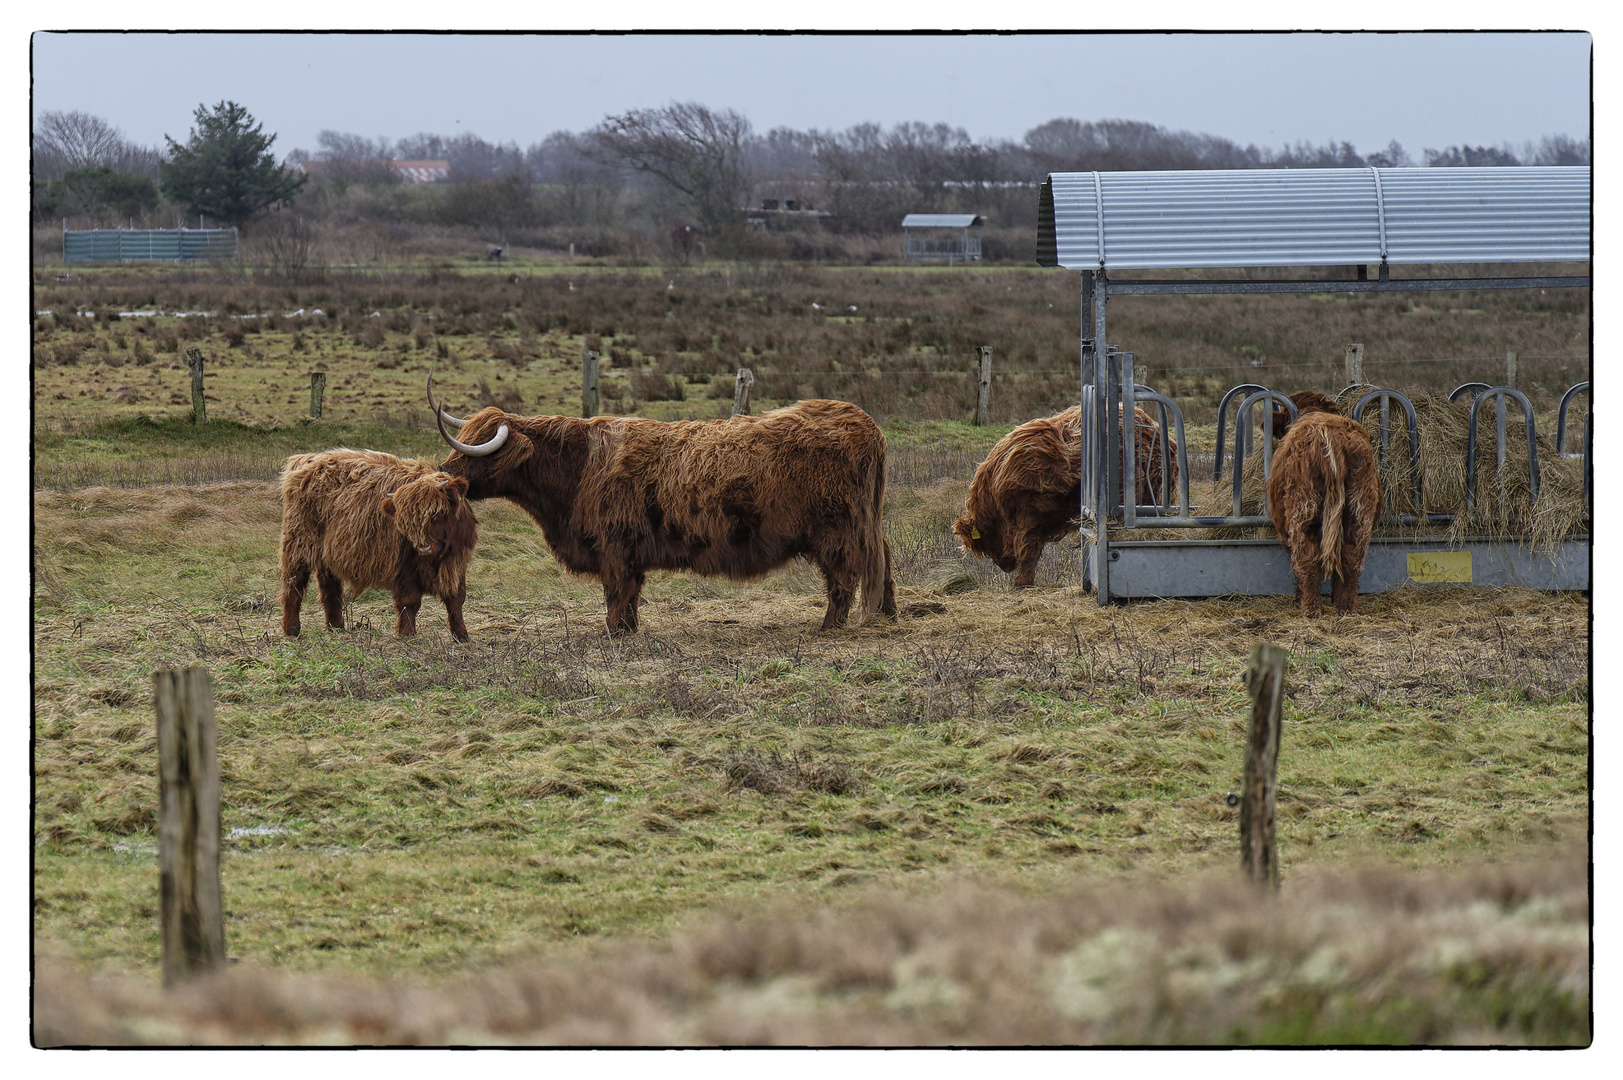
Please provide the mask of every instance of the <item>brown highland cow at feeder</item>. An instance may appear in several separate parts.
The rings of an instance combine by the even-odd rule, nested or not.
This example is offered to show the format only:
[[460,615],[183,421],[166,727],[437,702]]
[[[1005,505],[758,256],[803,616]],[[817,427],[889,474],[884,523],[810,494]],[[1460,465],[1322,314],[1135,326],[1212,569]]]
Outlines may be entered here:
[[466,594],[466,570],[476,544],[476,520],[467,501],[467,481],[436,471],[432,462],[402,459],[377,451],[341,449],[289,457],[282,473],[283,525],[281,552],[283,631],[291,637],[300,633],[300,612],[311,572],[315,572],[328,628],[342,630],[343,587],[347,584],[353,597],[370,588],[392,589],[399,635],[414,634],[422,596],[431,594],[445,603],[452,635],[461,642],[470,639],[461,614]]
[[1329,410],[1308,403],[1290,425],[1275,451],[1267,487],[1270,513],[1282,545],[1289,554],[1302,613],[1315,617],[1322,609],[1320,586],[1325,576],[1331,577],[1333,602],[1339,612],[1355,611],[1360,578],[1371,536],[1382,510],[1382,489],[1370,436],[1361,424],[1335,413],[1333,401]]
[[[857,405],[812,399],[756,417],[737,416],[722,420],[666,422],[630,417],[516,416],[491,406],[462,421],[445,413],[434,399],[430,378],[429,401],[444,439],[455,449],[441,465],[446,472],[466,479],[470,499],[505,498],[531,515],[558,561],[571,573],[593,576],[602,582],[610,634],[637,631],[639,596],[648,571],[682,569],[744,581],[757,578],[801,555],[821,571],[827,588],[824,630],[844,625],[860,583],[863,611],[896,616],[890,552],[882,530],[887,448],[880,428]],[[446,424],[461,426],[460,439],[450,436]]]
[[[1080,407],[1074,406],[1054,416],[1032,420],[1015,428],[995,445],[975,473],[964,512],[953,528],[966,551],[992,560],[1004,572],[1016,572],[1015,587],[1034,585],[1035,569],[1043,547],[1067,533],[1080,514]],[[1142,505],[1161,502],[1161,492],[1174,488],[1178,481],[1176,441],[1168,437],[1169,469],[1162,466],[1159,424],[1141,408],[1135,408],[1136,499]]]

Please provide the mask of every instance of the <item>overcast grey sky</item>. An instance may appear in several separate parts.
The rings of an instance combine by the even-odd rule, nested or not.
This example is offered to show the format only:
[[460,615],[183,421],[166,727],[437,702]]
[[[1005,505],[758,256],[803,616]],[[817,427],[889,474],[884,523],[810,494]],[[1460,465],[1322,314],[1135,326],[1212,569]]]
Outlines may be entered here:
[[234,99],[277,134],[275,152],[315,148],[320,129],[396,139],[423,131],[450,136],[471,130],[487,140],[528,146],[556,130],[582,131],[614,112],[684,100],[737,109],[762,133],[774,127],[841,129],[860,122],[939,121],[967,129],[976,139],[1020,138],[1027,129],[1055,117],[1134,119],[1276,148],[1288,142],[1345,140],[1368,153],[1397,138],[1418,163],[1425,147],[1513,143],[1558,133],[1589,137],[1590,37],[1587,33],[1216,34],[925,36],[542,36],[291,34],[39,34],[32,38],[33,110],[79,110],[103,117],[141,144],[161,145],[165,134],[184,141],[198,103]]

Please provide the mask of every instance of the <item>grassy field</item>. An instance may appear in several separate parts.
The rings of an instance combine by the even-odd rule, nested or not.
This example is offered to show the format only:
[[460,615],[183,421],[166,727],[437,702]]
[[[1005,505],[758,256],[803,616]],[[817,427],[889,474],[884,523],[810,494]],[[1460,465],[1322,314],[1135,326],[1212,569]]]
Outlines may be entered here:
[[[335,323],[332,333],[267,328],[222,353],[219,422],[194,430],[162,396],[185,384],[168,351],[94,376],[127,379],[147,400],[113,403],[84,362],[35,369],[34,612],[34,930],[55,987],[99,972],[134,988],[154,986],[159,956],[150,671],[197,662],[213,673],[221,728],[228,952],[241,960],[242,1003],[300,994],[287,979],[518,979],[514,965],[541,964],[552,987],[574,968],[658,998],[655,959],[742,942],[700,1004],[782,1022],[608,1026],[455,1014],[420,1030],[502,1041],[795,1041],[1035,1041],[1587,1041],[1587,951],[1570,940],[1587,917],[1581,885],[1589,791],[1588,597],[1450,586],[1365,597],[1358,614],[1302,621],[1287,597],[1098,607],[1077,581],[1074,548],[1050,548],[1033,592],[1015,593],[990,565],[968,561],[947,535],[977,461],[1002,429],[892,416],[887,530],[895,549],[900,619],[820,634],[821,586],[799,563],[752,584],[654,574],[634,639],[605,639],[601,589],[561,573],[534,524],[507,504],[483,503],[466,613],[473,642],[453,643],[437,602],[425,603],[417,639],[395,639],[388,597],[372,591],[349,606],[350,631],[279,635],[276,468],[285,454],[343,443],[439,457],[415,399],[438,340],[381,370]],[[976,1006],[935,1014],[906,995],[941,991],[948,928],[909,939],[904,920],[950,928],[952,910],[1041,929],[1070,910],[1064,933],[1012,931],[1048,965],[1150,932],[1174,969],[1177,935],[1111,918],[1077,923],[1077,889],[1148,898],[1229,878],[1247,699],[1237,677],[1258,638],[1291,649],[1279,806],[1285,903],[1304,913],[1339,880],[1447,873],[1380,894],[1434,896],[1443,923],[1487,898],[1508,927],[1546,922],[1559,940],[1510,950],[1494,922],[1461,932],[1458,955],[1411,983],[1407,946],[1342,956],[1326,991],[1293,1011],[1278,1004],[1330,923],[1246,945],[1238,897],[1214,907],[1215,965],[1272,956],[1240,977],[1247,1005],[1171,1021],[1144,989],[1118,1024],[1073,1001],[1132,973],[1076,976],[1094,990],[1039,989],[1058,1020],[997,1027],[998,978],[957,976]],[[555,359],[466,358],[445,374],[453,408],[472,408],[477,384],[509,373],[527,411],[568,397],[575,336],[534,337]],[[55,1030],[117,1041],[213,1040],[186,1020],[144,1020],[133,988],[108,1027],[54,1013]],[[328,360],[328,418],[299,424],[302,366],[317,352]],[[381,1030],[346,1020],[336,1036],[313,1020],[276,1029],[278,1038],[376,1041]],[[76,334],[114,345],[124,320],[53,332],[35,352]],[[819,920],[846,918],[850,935],[818,959]],[[876,996],[923,1026],[859,1021]],[[761,918],[774,919],[801,952],[777,961]],[[1558,872],[1518,869],[1577,844]],[[1482,864],[1502,865],[1515,887],[1483,885]],[[1424,939],[1424,919],[1383,940]],[[710,399],[653,405],[714,412]],[[182,323],[153,319],[154,340]]]
[[[619,269],[582,267],[568,275],[538,264],[498,275],[431,271],[343,275],[295,284],[208,271],[138,268],[77,270],[65,281],[46,271],[36,275],[34,339],[35,430],[55,434],[113,418],[190,416],[186,348],[201,348],[207,361],[210,418],[286,427],[307,421],[311,370],[327,372],[325,422],[411,428],[425,423],[424,382],[430,369],[453,410],[498,403],[522,412],[579,412],[581,349],[602,353],[604,409],[666,419],[714,416],[731,402],[733,374],[743,365],[756,372],[755,398],[762,408],[809,396],[852,399],[882,420],[967,420],[974,414],[977,345],[994,348],[992,420],[1007,424],[1058,411],[1075,401],[1078,317],[1075,275],[1034,269],[883,270],[732,267]],[[1362,297],[1336,295],[1117,298],[1111,309],[1111,341],[1136,352],[1139,378],[1177,400],[1191,423],[1208,425],[1220,394],[1240,382],[1262,382],[1283,390],[1341,387],[1346,343],[1364,342],[1366,380],[1407,390],[1448,390],[1467,380],[1503,381],[1507,351],[1519,353],[1519,384],[1546,416],[1567,386],[1588,377],[1589,302],[1584,289]]]

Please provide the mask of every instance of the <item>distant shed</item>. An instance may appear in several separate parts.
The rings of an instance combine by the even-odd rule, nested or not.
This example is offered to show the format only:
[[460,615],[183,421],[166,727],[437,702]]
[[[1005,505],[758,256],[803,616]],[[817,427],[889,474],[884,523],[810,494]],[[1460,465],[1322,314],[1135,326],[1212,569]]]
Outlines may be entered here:
[[902,222],[906,244],[906,256],[909,260],[958,262],[979,261],[981,257],[981,228],[984,219],[974,214],[923,214],[916,213],[906,215]]

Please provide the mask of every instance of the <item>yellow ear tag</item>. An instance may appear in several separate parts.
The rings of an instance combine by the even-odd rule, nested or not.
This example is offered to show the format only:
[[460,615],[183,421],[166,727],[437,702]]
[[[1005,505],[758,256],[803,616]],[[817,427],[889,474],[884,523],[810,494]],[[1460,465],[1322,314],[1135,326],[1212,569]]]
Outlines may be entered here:
[[976,540],[981,539],[981,534],[977,528],[972,525],[971,532],[971,538]]

